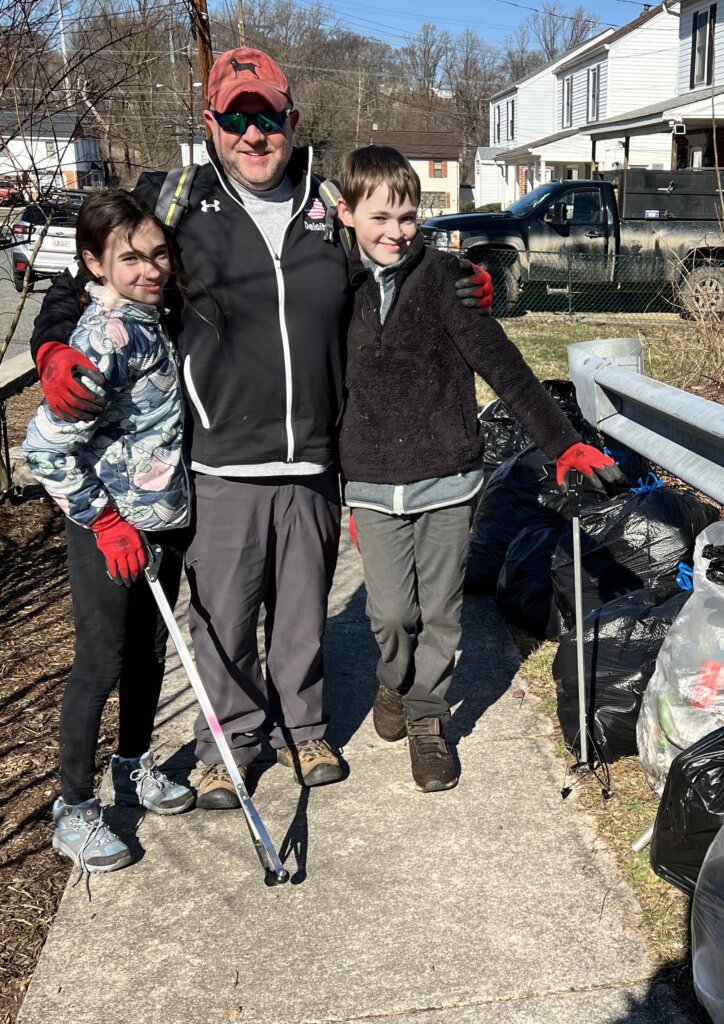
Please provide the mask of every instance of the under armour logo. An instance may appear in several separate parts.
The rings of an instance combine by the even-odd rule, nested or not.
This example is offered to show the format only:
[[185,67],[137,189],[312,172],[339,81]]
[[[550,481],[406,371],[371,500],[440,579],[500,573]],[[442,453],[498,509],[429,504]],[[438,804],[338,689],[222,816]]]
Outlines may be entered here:
[[214,212],[220,212],[220,202],[217,200],[210,202],[204,199],[201,203],[202,212],[207,213],[210,209]]

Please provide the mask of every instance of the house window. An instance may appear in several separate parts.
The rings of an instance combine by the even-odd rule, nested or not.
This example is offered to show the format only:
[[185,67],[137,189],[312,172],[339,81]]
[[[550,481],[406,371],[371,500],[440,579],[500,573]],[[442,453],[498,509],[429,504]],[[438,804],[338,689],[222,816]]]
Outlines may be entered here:
[[588,69],[587,98],[587,118],[588,122],[593,122],[598,120],[599,116],[600,64]]
[[562,128],[570,127],[572,122],[572,102],[573,76],[568,76],[563,80],[562,99]]
[[45,154],[46,158],[51,158],[57,156],[57,147],[56,143],[53,139],[52,141],[45,141]]
[[443,161],[429,160],[428,174],[430,178],[447,178],[447,161]]
[[716,3],[706,9],[694,12],[692,27],[692,42],[690,80],[690,88],[712,84],[714,56],[714,36],[716,17]]
[[506,105],[507,135],[508,142],[514,140],[515,128],[515,100],[509,100]]
[[494,125],[493,140],[494,144],[500,143],[501,129],[501,110],[499,105],[494,108]]

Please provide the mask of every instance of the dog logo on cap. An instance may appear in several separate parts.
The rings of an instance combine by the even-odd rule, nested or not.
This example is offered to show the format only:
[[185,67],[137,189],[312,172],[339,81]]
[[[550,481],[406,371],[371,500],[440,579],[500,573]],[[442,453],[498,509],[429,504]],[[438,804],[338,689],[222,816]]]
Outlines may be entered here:
[[259,81],[259,77],[255,69],[261,67],[261,65],[249,62],[239,62],[234,58],[230,58],[228,64],[234,69],[234,76],[235,80],[242,71],[248,71]]

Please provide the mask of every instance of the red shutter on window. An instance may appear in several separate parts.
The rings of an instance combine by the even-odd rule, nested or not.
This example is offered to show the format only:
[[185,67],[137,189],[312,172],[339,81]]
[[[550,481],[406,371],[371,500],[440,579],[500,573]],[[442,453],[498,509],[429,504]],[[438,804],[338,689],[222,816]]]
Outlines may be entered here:
[[428,176],[432,178],[434,175],[434,161],[430,160],[429,159],[428,166]]
[[442,161],[442,177],[445,178],[448,176],[447,173],[447,161]]
[[451,204],[450,197],[450,193],[446,193],[446,208],[450,208]]

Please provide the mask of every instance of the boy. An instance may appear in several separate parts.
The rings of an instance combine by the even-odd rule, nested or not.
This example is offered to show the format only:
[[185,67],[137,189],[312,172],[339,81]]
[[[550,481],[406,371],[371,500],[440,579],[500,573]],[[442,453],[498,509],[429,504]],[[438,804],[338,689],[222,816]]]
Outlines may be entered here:
[[391,742],[408,735],[413,780],[426,793],[454,787],[459,779],[441,727],[450,715],[446,700],[460,635],[463,581],[474,497],[482,485],[482,441],[477,417],[474,372],[483,376],[550,459],[557,459],[557,482],[564,487],[568,469],[610,482],[621,475],[610,458],[584,443],[539,382],[497,322],[461,305],[452,287],[461,270],[455,257],[425,246],[416,224],[421,182],[407,160],[392,147],[372,146],[353,151],[344,162],[338,211],[344,226],[355,229],[356,241],[349,270],[356,303],[348,336],[347,399],[339,441],[346,502],[353,511],[368,595],[367,610],[380,652],[373,720],[380,737]]

